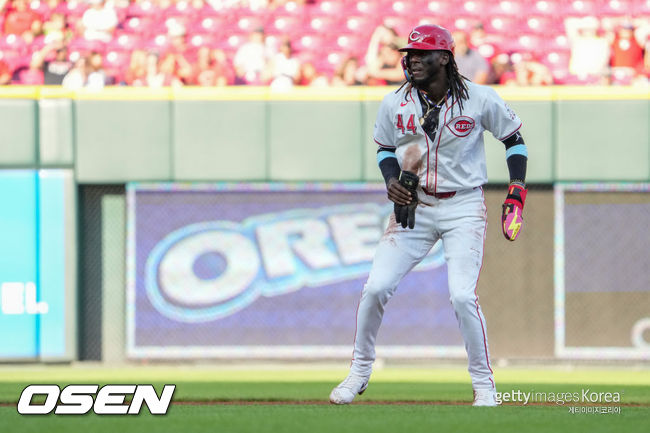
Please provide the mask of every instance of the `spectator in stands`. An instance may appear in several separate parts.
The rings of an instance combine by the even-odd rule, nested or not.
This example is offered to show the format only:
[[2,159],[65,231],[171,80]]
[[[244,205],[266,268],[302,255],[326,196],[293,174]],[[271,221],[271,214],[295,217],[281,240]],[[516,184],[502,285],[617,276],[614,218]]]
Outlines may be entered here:
[[85,56],[81,56],[75,62],[73,67],[64,78],[62,82],[63,87],[69,90],[78,90],[84,87],[86,83],[87,71],[87,60]]
[[158,88],[158,87],[167,86],[171,84],[171,76],[167,76],[161,71],[159,66],[161,62],[157,53],[152,52],[147,53],[146,62],[145,85],[149,87],[153,87]]
[[474,47],[484,58],[489,59],[494,57],[500,49],[501,42],[499,38],[486,32],[483,24],[479,22],[473,26],[469,34],[469,46]]
[[11,84],[12,78],[12,72],[10,68],[6,62],[2,60],[0,60],[0,85],[6,85]]
[[465,33],[461,31],[453,32],[453,38],[456,45],[454,57],[458,66],[458,69],[461,74],[477,84],[486,84],[487,82],[489,70],[489,66],[487,62],[477,51],[470,48],[467,41],[467,37]]
[[487,84],[506,85],[516,85],[516,78],[513,66],[510,57],[507,53],[502,53],[493,57],[489,74],[488,75]]
[[599,22],[597,18],[593,17],[585,17],[581,18],[567,18],[565,21],[565,26],[571,49],[571,56],[569,64],[569,72],[582,80],[591,77],[601,78],[607,76],[609,72],[610,49],[608,41],[603,37],[598,34]]
[[101,90],[106,85],[111,83],[111,79],[107,75],[103,67],[103,57],[101,53],[94,51],[88,56],[88,67],[86,81],[86,87],[92,90]]
[[469,37],[469,44],[472,46],[477,47],[483,44],[491,42],[489,36],[485,30],[483,23],[479,22],[473,26],[470,32]]
[[174,19],[170,19],[168,27],[168,33],[170,44],[168,52],[172,53],[177,54],[185,55],[187,48],[187,32],[185,26],[181,23]]
[[124,76],[124,81],[126,85],[133,86],[146,86],[147,64],[147,51],[140,49],[136,49],[131,54],[129,65]]
[[633,24],[629,22],[624,22],[617,30],[615,34],[610,35],[612,56],[610,65],[612,68],[612,75],[615,82],[630,84],[632,80],[643,68],[644,57],[642,45],[635,36],[635,29]]
[[57,12],[51,14],[49,20],[43,24],[43,31],[45,38],[45,43],[50,43],[56,41],[60,41],[67,40],[71,36],[68,28],[66,16],[63,13]]
[[402,53],[398,51],[400,47],[406,45],[394,42],[381,46],[377,59],[367,65],[368,85],[400,85],[404,80],[404,73],[401,64]]
[[44,85],[61,85],[64,78],[72,68],[73,64],[68,57],[68,50],[61,40],[59,40],[47,45],[41,50],[35,53],[32,60],[43,70]]
[[197,53],[197,61],[194,67],[194,76],[192,84],[202,86],[226,86],[234,83],[234,73],[228,63],[225,52],[219,49],[212,50],[206,46],[202,46]]
[[[30,9],[28,0],[12,0],[10,5],[7,10],[4,22],[4,34],[14,34],[22,37],[27,43],[31,43],[35,37],[42,33],[42,18],[38,13]],[[5,8],[8,6],[5,3]]]
[[159,64],[159,68],[160,72],[165,78],[164,82],[169,86],[178,87],[185,85],[191,79],[192,71],[192,67],[182,55],[174,53],[167,53],[162,59]]
[[332,86],[352,86],[365,84],[365,79],[364,72],[359,67],[358,57],[352,56],[346,58],[338,67],[332,78]]
[[307,61],[302,63],[301,68],[299,84],[302,86],[322,87],[326,87],[329,85],[327,77],[322,73],[317,70],[312,62]]
[[285,90],[292,87],[298,80],[300,72],[300,61],[295,57],[292,49],[290,39],[284,38],[281,43],[278,52],[270,59],[269,68],[271,75],[270,87],[276,90]]
[[235,84],[262,84],[264,74],[267,69],[268,60],[270,56],[265,41],[264,28],[258,27],[249,36],[249,40],[240,47],[237,51],[234,58],[234,65],[236,77]]
[[403,70],[400,64],[402,55],[398,50],[404,43],[398,37],[396,32],[393,28],[383,25],[379,25],[373,32],[370,39],[366,55],[367,83],[370,85],[396,85],[404,81],[404,77]]
[[515,63],[514,66],[516,84],[522,86],[544,86],[553,84],[553,77],[549,68],[535,59],[533,55],[527,53],[522,56],[521,61]]
[[650,83],[650,37],[645,36],[647,37],[645,44],[643,68],[641,72],[637,77],[639,83]]
[[104,0],[88,0],[90,6],[84,13],[80,22],[79,27],[80,32],[86,40],[93,41],[109,42],[112,38],[115,29],[118,24],[118,18],[116,13],[111,5],[107,5]]
[[42,85],[44,81],[43,80],[43,73],[40,60],[38,57],[38,53],[34,53],[32,57],[28,67],[19,68],[15,73],[18,77],[17,84],[30,85]]

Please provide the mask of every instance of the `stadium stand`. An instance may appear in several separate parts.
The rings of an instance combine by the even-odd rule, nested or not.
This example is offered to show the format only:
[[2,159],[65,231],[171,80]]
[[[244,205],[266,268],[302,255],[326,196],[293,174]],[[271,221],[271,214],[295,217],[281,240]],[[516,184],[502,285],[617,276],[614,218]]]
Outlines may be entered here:
[[[197,85],[196,74],[181,73],[189,68],[197,68],[197,52],[203,47],[215,52],[206,58],[225,58],[226,65],[213,60],[202,69],[212,65],[228,77],[237,76],[233,84],[269,84],[273,78],[271,62],[294,61],[276,57],[280,44],[288,38],[292,48],[287,53],[299,62],[312,64],[319,75],[328,78],[317,83],[329,82],[337,70],[350,58],[358,59],[359,71],[354,83],[365,84],[364,69],[371,35],[378,26],[390,27],[396,34],[393,44],[404,43],[410,28],[421,22],[436,23],[467,34],[471,46],[493,66],[497,58],[501,66],[490,74],[492,84],[525,84],[526,80],[505,80],[498,72],[522,70],[518,62],[534,62],[536,70],[547,68],[554,84],[626,84],[647,83],[650,75],[650,0],[524,0],[520,1],[456,0],[344,0],[86,0],[0,0],[0,60],[11,70],[12,84],[23,84],[21,77],[29,76],[31,83],[39,81],[34,65],[34,54],[49,46],[47,61],[41,62],[43,68],[57,66],[50,62],[58,50],[66,48],[70,64],[93,53],[101,54],[108,84],[129,84],[124,80],[134,52],[143,51],[153,54],[172,78],[162,81],[176,85]],[[264,62],[266,70],[250,82],[236,74],[233,60],[254,30],[264,30]],[[580,59],[572,49],[593,50],[607,61],[603,68],[579,68],[574,63]],[[631,31],[633,41],[618,36],[622,27]],[[615,64],[620,58],[634,59],[622,69]],[[131,81],[132,85],[147,85],[147,79]],[[295,84],[306,81],[293,77]],[[626,49],[635,51],[626,57]],[[218,83],[232,83],[230,78]]]

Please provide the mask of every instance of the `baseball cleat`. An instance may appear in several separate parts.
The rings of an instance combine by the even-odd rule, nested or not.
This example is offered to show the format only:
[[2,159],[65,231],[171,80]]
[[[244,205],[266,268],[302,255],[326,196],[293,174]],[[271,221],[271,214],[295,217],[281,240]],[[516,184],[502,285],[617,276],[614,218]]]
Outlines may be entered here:
[[486,406],[493,407],[499,404],[496,399],[496,390],[492,388],[487,389],[474,389],[474,397],[473,406]]
[[339,404],[337,405],[349,404],[353,401],[357,394],[361,395],[367,389],[369,377],[356,375],[357,374],[350,373],[345,380],[332,390],[329,399],[332,404]]

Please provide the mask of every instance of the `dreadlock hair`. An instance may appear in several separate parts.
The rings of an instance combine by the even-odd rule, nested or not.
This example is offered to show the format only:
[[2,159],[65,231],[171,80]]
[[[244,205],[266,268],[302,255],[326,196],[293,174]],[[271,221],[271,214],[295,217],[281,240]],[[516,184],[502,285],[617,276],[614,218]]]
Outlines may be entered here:
[[[465,81],[471,81],[460,73],[453,54],[449,51],[449,61],[445,66],[448,83],[448,87],[450,90],[452,98],[458,101],[461,115],[462,114],[463,106],[463,100],[469,98],[467,86]],[[412,82],[405,80],[395,92],[396,94],[405,86],[407,86],[407,95],[413,87]],[[452,117],[453,115],[453,107],[452,109]]]
[[[449,61],[445,66],[447,75],[449,88],[453,99],[458,101],[460,112],[462,115],[463,105],[463,100],[469,98],[467,86],[465,80],[469,81],[469,79],[459,73],[457,65],[453,53],[449,57]],[[452,115],[453,117],[453,110]]]

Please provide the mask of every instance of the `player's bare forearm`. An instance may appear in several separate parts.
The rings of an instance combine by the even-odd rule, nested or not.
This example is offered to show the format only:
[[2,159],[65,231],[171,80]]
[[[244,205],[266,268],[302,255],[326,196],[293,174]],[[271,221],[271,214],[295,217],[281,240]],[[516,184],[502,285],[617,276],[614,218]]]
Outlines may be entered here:
[[409,191],[404,187],[400,184],[397,178],[392,178],[388,181],[387,194],[389,199],[393,202],[399,205],[406,205],[410,203],[412,199]]

